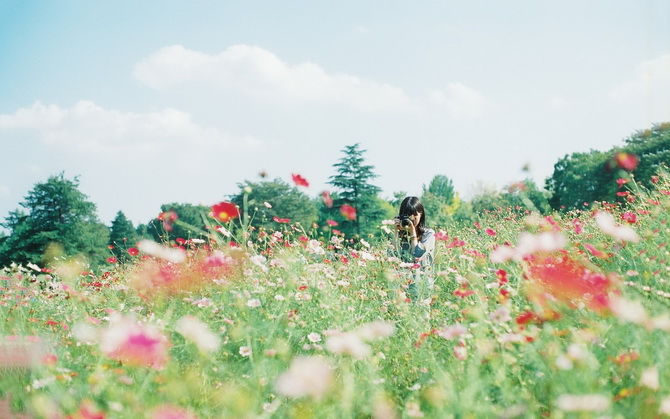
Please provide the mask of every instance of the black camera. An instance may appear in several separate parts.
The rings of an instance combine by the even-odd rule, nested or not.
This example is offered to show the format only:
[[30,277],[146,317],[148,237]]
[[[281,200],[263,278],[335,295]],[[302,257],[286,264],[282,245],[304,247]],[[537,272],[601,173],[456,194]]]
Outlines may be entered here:
[[399,218],[401,226],[404,227],[405,227],[409,226],[412,221],[409,215],[401,215],[397,218]]

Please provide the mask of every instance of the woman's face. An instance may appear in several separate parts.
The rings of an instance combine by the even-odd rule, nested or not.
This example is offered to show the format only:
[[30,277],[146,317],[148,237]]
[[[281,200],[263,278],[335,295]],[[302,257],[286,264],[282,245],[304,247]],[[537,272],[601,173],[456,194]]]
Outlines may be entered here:
[[413,215],[413,223],[416,228],[419,224],[421,219],[422,213],[418,212],[417,213]]

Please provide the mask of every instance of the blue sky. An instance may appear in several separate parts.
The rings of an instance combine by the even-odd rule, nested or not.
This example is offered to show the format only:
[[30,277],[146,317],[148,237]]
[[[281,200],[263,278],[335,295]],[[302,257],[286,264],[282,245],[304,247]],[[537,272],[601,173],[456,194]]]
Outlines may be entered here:
[[181,202],[210,205],[238,191],[236,184],[248,179],[256,182],[261,171],[290,182],[290,173],[299,173],[312,183],[306,192],[314,197],[324,189],[344,146],[360,142],[379,177],[375,182],[389,198],[396,190],[416,195],[437,174],[447,175],[466,198],[484,187],[501,187],[528,176],[520,169],[529,163],[531,177],[542,184],[558,159],[573,152],[609,149],[636,131],[670,118],[670,1],[519,1],[351,1],[329,2],[299,1],[55,1],[5,0],[0,3],[0,145],[3,157],[0,172],[0,218],[17,208],[34,184],[63,171],[68,178],[79,176],[81,190],[98,206],[99,217],[108,225],[120,209],[136,224],[155,217],[164,203]]

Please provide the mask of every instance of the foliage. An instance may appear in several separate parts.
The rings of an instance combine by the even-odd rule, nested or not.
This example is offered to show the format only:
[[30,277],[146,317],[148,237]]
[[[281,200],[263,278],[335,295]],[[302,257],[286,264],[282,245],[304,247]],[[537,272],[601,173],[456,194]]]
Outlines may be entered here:
[[337,198],[334,202],[334,208],[339,208],[343,205],[349,205],[355,208],[358,216],[353,220],[342,220],[341,231],[350,237],[356,235],[360,237],[366,236],[375,231],[375,225],[385,218],[386,211],[380,207],[380,202],[377,196],[381,189],[369,182],[378,176],[373,172],[374,166],[365,164],[364,154],[366,150],[360,149],[360,143],[343,148],[344,157],[333,165],[337,172],[329,178],[329,184],[336,188]]
[[36,184],[20,205],[28,212],[18,211],[11,212],[2,225],[11,232],[0,247],[0,266],[13,262],[22,263],[39,263],[49,245],[57,243],[65,254],[71,256],[80,254],[87,258],[89,262],[95,265],[102,263],[107,255],[105,249],[110,231],[97,219],[95,204],[89,201],[87,196],[78,190],[79,183],[77,178],[69,180],[62,174],[50,177],[46,182]]
[[[621,191],[617,184],[618,179],[630,180],[635,179],[639,185],[649,188],[652,184],[652,177],[670,161],[670,123],[654,125],[651,129],[636,133],[626,140],[623,147],[615,147],[607,152],[593,150],[587,153],[574,153],[561,159],[555,164],[553,173],[546,181],[546,189],[552,194],[549,202],[552,208],[564,210],[580,209],[595,202],[620,202],[626,199],[616,193]],[[615,158],[618,153],[627,153],[639,159],[639,164],[632,170],[624,170],[617,162]]]
[[280,179],[270,181],[252,182],[248,180],[238,185],[240,192],[232,197],[232,202],[242,208],[244,204],[244,196],[247,195],[247,211],[250,218],[250,225],[257,229],[272,230],[277,229],[279,219],[283,222],[287,219],[301,226],[305,229],[310,229],[312,224],[317,221],[317,210],[312,201],[304,192]]

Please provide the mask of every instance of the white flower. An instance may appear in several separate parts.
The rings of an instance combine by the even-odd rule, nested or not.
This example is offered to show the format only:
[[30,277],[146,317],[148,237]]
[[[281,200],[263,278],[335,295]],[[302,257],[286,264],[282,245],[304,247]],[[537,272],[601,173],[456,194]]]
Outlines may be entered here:
[[292,362],[288,370],[279,376],[275,383],[275,387],[278,392],[288,397],[295,398],[309,396],[317,400],[323,397],[332,385],[333,375],[330,365],[321,357],[297,357]]
[[450,326],[446,326],[436,332],[437,335],[443,338],[448,340],[452,340],[459,336],[465,335],[467,332],[467,328],[461,324],[458,324]]
[[196,317],[192,316],[185,316],[176,321],[175,330],[187,339],[194,343],[202,352],[214,352],[219,348],[220,342],[220,338],[210,330],[206,324]]
[[239,354],[244,357],[248,357],[251,356],[252,352],[250,347],[246,346],[241,346],[239,349]]
[[319,333],[313,332],[309,334],[308,335],[307,337],[309,341],[313,343],[317,343],[321,341],[321,336]]
[[559,409],[572,412],[581,411],[586,411],[597,412],[606,410],[610,405],[610,399],[604,395],[594,394],[580,395],[562,394],[557,400],[556,404]]
[[617,226],[613,216],[609,213],[600,211],[595,216],[596,223],[602,232],[618,240],[635,242],[639,241],[639,237],[635,231],[629,226]]
[[501,323],[511,321],[510,310],[503,306],[500,306],[500,307],[490,314],[489,317],[492,321],[496,323]]
[[640,384],[653,390],[657,390],[660,388],[659,383],[659,376],[658,371],[656,367],[652,367],[643,371],[640,381]]
[[137,246],[139,250],[147,254],[175,263],[180,263],[184,261],[186,257],[185,253],[181,250],[176,248],[170,248],[159,244],[151,240],[145,239],[138,242]]
[[263,203],[266,208],[271,209],[272,207],[272,205],[266,201]]
[[659,413],[670,416],[670,397],[665,397],[662,401],[659,407]]
[[267,272],[269,268],[265,265],[266,259],[264,256],[260,255],[254,255],[249,258],[250,261],[261,268],[263,272]]
[[321,244],[322,243],[317,240],[312,239],[307,243],[306,250],[308,253],[313,254],[321,255],[325,254],[325,250],[322,248]]
[[363,341],[359,336],[353,333],[343,333],[341,334],[329,337],[326,343],[326,349],[333,353],[349,355],[356,359],[364,359],[371,355],[371,348],[366,344]]
[[395,327],[393,323],[382,321],[376,321],[374,322],[368,323],[361,326],[354,331],[362,340],[368,341],[381,339],[389,337],[395,333]]
[[251,299],[247,301],[246,305],[251,308],[256,308],[261,306],[261,303],[259,299]]
[[627,300],[627,299],[620,297],[613,297],[610,302],[609,307],[612,312],[623,321],[647,326],[646,325],[650,324],[650,320],[646,310],[642,304],[638,301]]

